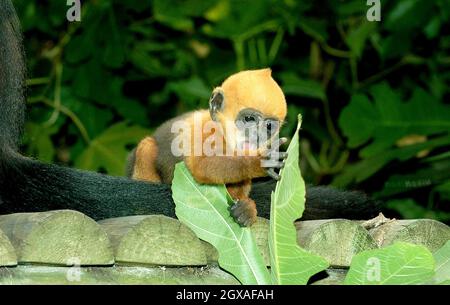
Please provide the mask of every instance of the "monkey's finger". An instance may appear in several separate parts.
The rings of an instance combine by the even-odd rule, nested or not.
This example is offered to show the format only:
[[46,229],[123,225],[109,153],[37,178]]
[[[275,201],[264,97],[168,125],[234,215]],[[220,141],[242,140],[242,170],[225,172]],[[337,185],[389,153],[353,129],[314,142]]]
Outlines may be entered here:
[[282,161],[271,159],[265,159],[261,160],[261,167],[266,168],[283,168],[285,163],[284,159],[283,161]]
[[286,152],[280,152],[279,155],[279,159],[285,160],[288,156],[288,153]]
[[[264,160],[273,160],[271,161],[279,160],[283,160],[283,161],[287,158],[288,154],[287,152],[281,152],[277,153],[274,153],[260,157]],[[268,167],[270,166],[265,166]]]
[[287,142],[287,138],[283,137],[283,138],[278,139],[273,142],[270,144],[270,148],[266,150],[263,154],[263,156],[267,156],[272,154],[274,152],[279,150],[280,146],[281,146]]
[[279,180],[280,179],[280,175],[276,173],[274,169],[272,168],[270,168],[267,172],[269,176],[276,180]]
[[273,150],[277,149],[288,141],[289,140],[285,137],[281,137],[283,138],[278,139],[271,144],[271,150]]
[[279,142],[280,144],[279,143],[280,146],[286,143],[287,143],[288,139],[286,137],[281,137],[283,138],[280,138]]

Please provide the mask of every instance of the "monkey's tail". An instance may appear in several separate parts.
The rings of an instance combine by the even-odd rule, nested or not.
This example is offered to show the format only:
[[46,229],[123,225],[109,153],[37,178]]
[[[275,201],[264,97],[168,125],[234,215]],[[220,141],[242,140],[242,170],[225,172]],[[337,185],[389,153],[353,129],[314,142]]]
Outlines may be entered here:
[[[153,184],[131,180],[126,178],[116,177],[44,163],[25,157],[18,153],[18,147],[24,123],[25,111],[24,87],[25,81],[24,59],[19,22],[10,0],[0,0],[0,214],[19,212],[47,211],[57,209],[72,209],[77,210],[95,219],[141,214],[162,214],[175,217],[174,205],[171,195],[170,186],[163,184]],[[377,211],[376,203],[360,194],[343,192],[328,188],[308,187],[307,192],[307,206],[304,216],[309,219],[342,217],[347,218],[367,218]],[[255,184],[252,195],[258,204],[259,215],[268,217],[270,212],[270,196],[275,184],[271,182]]]
[[10,0],[0,0],[0,214],[20,212],[42,211],[56,209],[74,209],[96,218],[102,218],[139,213],[155,213],[174,216],[174,208],[169,187],[165,185],[155,185],[133,181],[125,178],[115,177],[43,163],[23,156],[18,153],[18,146],[24,124],[25,110],[25,75],[24,56],[19,22],[13,6]]

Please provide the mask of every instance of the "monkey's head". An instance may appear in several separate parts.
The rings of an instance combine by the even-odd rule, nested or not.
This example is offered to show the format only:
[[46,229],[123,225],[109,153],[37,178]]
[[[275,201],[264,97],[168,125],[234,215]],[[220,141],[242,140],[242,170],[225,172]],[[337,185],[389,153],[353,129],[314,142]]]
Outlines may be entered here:
[[281,126],[286,116],[287,108],[285,97],[280,87],[271,76],[271,69],[266,69],[242,71],[229,77],[223,82],[221,86],[214,89],[209,102],[209,108],[212,119],[221,124],[226,135],[227,143],[240,150],[255,150],[264,145],[278,134]]

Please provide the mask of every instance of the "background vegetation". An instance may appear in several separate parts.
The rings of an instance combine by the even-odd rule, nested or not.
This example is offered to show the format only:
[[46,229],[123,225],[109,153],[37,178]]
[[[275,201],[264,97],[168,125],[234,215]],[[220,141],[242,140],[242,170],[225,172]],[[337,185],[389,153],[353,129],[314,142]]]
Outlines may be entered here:
[[245,69],[271,67],[275,79],[282,85],[289,104],[289,116],[283,131],[284,135],[293,135],[297,114],[302,112],[304,120],[301,133],[302,173],[308,183],[329,184],[350,189],[360,189],[385,202],[390,215],[411,218],[435,218],[450,223],[450,91],[450,0],[382,0],[381,22],[368,22],[366,0],[329,1],[261,0],[152,0],[82,0],[82,23],[69,23],[66,19],[66,1],[52,0],[43,1],[14,0],[23,27],[29,69],[28,92],[29,114],[23,148],[24,152],[42,160],[123,176],[126,153],[137,141],[165,120],[190,109],[206,107],[211,89],[232,73]]

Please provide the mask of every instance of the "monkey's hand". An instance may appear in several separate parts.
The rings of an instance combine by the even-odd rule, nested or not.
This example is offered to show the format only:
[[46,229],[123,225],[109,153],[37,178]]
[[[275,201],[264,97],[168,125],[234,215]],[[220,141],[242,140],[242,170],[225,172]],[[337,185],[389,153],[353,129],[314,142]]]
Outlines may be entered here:
[[280,145],[281,146],[287,142],[287,138],[280,138],[271,143],[270,144],[270,148],[266,149],[265,151],[261,153],[261,167],[266,168],[266,171],[269,176],[276,180],[280,180],[280,175],[274,170],[278,169],[278,170],[284,167],[287,156],[287,152],[279,152]]

